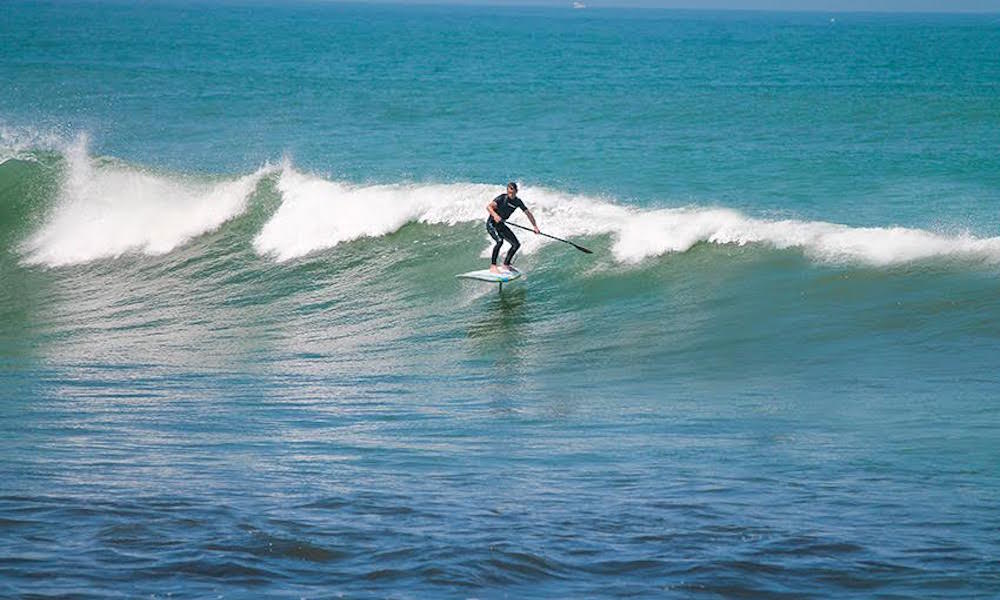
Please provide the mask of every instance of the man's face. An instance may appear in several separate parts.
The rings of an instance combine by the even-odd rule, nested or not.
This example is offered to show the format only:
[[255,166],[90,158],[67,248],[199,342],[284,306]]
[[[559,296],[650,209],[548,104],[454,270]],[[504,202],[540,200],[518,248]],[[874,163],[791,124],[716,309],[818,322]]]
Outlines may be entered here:
[[517,189],[512,186],[508,186],[507,190],[507,194],[509,197],[513,197],[516,195]]

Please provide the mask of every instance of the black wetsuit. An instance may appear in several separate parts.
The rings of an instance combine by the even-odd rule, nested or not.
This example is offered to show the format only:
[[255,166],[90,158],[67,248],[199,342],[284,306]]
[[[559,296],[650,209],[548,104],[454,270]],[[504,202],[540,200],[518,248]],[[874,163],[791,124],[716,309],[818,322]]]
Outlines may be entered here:
[[[504,266],[510,266],[514,254],[518,251],[520,244],[517,238],[511,230],[503,221],[496,223],[491,214],[486,220],[486,227],[489,234],[496,243],[492,252],[491,263],[495,265],[502,245],[505,239],[511,245],[504,262]],[[510,217],[517,208],[527,210],[522,200],[517,197],[509,198],[506,194],[502,194],[493,199],[496,206],[496,211],[504,221]]]

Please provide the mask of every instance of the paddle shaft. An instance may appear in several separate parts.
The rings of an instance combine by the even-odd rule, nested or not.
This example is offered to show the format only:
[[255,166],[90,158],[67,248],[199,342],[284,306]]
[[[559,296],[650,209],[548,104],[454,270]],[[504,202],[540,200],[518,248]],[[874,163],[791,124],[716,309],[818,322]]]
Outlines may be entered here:
[[[573,242],[548,234],[539,232],[538,234],[561,242],[566,243],[585,253],[591,254],[593,251],[576,244]],[[534,231],[534,229],[507,221],[506,224],[528,231]]]

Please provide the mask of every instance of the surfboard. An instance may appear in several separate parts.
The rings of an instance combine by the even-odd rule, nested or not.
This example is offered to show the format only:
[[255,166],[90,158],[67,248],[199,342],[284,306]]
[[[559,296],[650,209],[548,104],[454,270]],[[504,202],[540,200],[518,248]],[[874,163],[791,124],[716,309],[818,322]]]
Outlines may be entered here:
[[494,283],[506,283],[520,278],[523,274],[519,271],[515,271],[507,273],[494,273],[487,269],[458,274],[454,277],[458,278],[471,279]]

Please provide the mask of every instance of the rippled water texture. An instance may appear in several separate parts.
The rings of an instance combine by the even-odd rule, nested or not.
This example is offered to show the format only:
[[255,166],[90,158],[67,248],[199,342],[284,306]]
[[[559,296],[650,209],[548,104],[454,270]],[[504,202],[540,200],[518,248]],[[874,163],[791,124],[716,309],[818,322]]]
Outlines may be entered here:
[[[993,15],[854,15],[232,3],[16,2],[0,8],[0,419],[0,597],[452,598],[988,598],[1000,595],[999,234],[1000,29]],[[503,288],[453,277],[488,263],[485,204],[513,178],[544,231],[592,249],[593,255],[520,230],[522,279]]]

